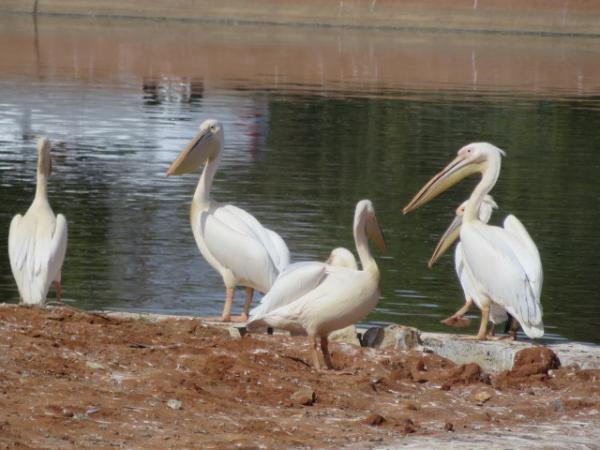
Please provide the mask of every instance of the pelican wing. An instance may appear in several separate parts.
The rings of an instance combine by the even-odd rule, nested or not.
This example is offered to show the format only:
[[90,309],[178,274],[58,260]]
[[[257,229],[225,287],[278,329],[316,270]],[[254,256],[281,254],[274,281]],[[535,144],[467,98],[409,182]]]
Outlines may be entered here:
[[527,269],[529,278],[533,288],[539,298],[541,295],[541,290],[543,282],[543,272],[540,255],[537,247],[524,226],[514,215],[508,215],[503,222],[504,229],[514,236],[528,252],[530,256],[522,255],[521,260],[524,265]]
[[522,244],[504,229],[479,223],[464,224],[461,233],[461,240],[466,264],[473,275],[472,280],[480,290],[497,303],[502,306],[519,321],[527,335],[531,337],[538,337],[543,336],[542,310],[538,295],[530,278],[531,274],[529,256]]
[[279,273],[289,264],[290,257],[288,247],[280,236],[271,230],[265,227],[253,216],[244,210],[233,205],[228,204],[217,207],[214,211],[215,216],[241,233],[254,238],[260,241],[264,247],[276,268]]
[[54,218],[30,216],[22,217],[18,214],[12,220],[9,232],[9,256],[11,267],[21,298],[25,304],[43,304],[52,281],[59,280],[66,250],[67,240],[67,224],[63,215],[59,215],[56,220],[50,220]]
[[56,218],[56,225],[49,244],[48,251],[48,273],[51,281],[60,281],[62,268],[66,253],[68,237],[68,228],[66,219],[64,215],[58,214]]
[[263,292],[267,291],[275,280],[278,274],[277,268],[269,253],[260,233],[235,215],[218,208],[211,212],[198,215],[199,225],[207,249],[220,265],[231,271],[238,280]]
[[326,264],[319,262],[302,262],[292,264],[285,269],[279,276],[269,291],[262,299],[260,305],[250,311],[250,319],[264,315],[280,307],[293,302],[297,300],[318,286],[324,279],[326,275]]

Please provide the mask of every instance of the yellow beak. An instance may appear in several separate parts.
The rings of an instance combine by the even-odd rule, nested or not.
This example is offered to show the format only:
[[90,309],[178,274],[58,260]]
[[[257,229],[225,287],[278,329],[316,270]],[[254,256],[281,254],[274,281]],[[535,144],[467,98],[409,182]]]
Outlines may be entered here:
[[462,217],[457,215],[441,237],[428,263],[428,267],[431,268],[439,259],[445,252],[458,238],[460,234],[460,230],[462,223]]

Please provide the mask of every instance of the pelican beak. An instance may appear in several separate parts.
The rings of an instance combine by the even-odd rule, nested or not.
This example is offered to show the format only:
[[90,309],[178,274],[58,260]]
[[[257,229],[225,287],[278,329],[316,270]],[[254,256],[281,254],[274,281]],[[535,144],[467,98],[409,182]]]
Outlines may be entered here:
[[462,224],[462,216],[457,215],[442,236],[437,245],[428,263],[428,267],[431,268],[439,259],[445,252],[456,240],[460,234],[460,228]]
[[368,221],[367,228],[366,232],[368,237],[373,240],[381,252],[386,253],[387,251],[387,246],[385,242],[384,235],[382,230],[378,223],[376,216],[373,215],[371,220]]
[[476,172],[481,172],[481,163],[471,157],[458,154],[456,158],[441,171],[432,178],[415,196],[403,210],[404,215],[423,205],[461,180],[470,175]]
[[213,138],[213,134],[209,128],[201,129],[197,135],[178,156],[166,172],[166,176],[180,175],[195,171],[206,161],[213,158],[218,151],[218,144],[217,140]]

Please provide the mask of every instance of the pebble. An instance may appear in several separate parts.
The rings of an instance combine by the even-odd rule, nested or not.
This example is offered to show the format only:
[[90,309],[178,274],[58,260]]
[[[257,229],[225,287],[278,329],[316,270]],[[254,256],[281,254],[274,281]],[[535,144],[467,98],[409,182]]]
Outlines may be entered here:
[[182,402],[178,400],[174,399],[171,399],[167,401],[167,406],[172,409],[175,410],[180,410],[182,407]]
[[386,422],[386,420],[381,414],[377,413],[371,413],[370,415],[365,418],[364,423],[368,425],[374,426],[378,426]]
[[310,388],[306,388],[295,392],[290,398],[293,404],[299,404],[305,406],[309,406],[313,405],[316,400],[316,392]]

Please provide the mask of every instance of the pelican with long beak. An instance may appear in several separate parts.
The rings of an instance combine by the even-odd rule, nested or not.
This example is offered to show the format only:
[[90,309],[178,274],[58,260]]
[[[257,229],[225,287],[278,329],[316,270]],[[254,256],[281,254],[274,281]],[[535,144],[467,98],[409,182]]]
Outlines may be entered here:
[[[455,327],[464,327],[469,325],[470,319],[463,317],[474,302],[480,310],[484,302],[482,295],[477,289],[477,285],[471,278],[471,270],[465,267],[466,264],[463,251],[462,245],[459,241],[455,248],[455,269],[465,297],[465,305],[455,313],[449,317],[440,322],[444,324]],[[459,238],[460,228],[462,224],[462,219],[468,201],[464,201],[456,210],[456,215],[454,219],[439,241],[428,263],[428,267],[431,268],[454,242]],[[490,195],[486,195],[479,209],[478,218],[482,223],[487,224],[491,217],[493,209],[497,209],[499,207]],[[492,301],[490,308],[490,323],[497,324],[506,321],[508,317],[505,309]]]
[[355,242],[362,269],[319,264],[303,263],[312,273],[312,281],[306,282],[310,277],[301,270],[291,273],[277,281],[265,298],[269,296],[283,295],[287,289],[293,290],[297,298],[287,300],[283,305],[265,312],[255,311],[247,325],[248,330],[271,327],[288,330],[293,334],[307,334],[311,342],[312,354],[315,368],[320,371],[321,365],[318,348],[319,342],[327,369],[334,369],[328,347],[328,337],[330,333],[360,321],[376,306],[379,298],[379,286],[380,272],[376,262],[370,252],[367,240],[369,236],[385,252],[385,245],[383,234],[378,224],[373,205],[370,200],[362,200],[356,205],[353,229]]
[[44,305],[50,285],[54,282],[57,302],[61,301],[61,273],[67,246],[67,223],[65,217],[61,214],[55,216],[48,200],[48,179],[52,171],[51,146],[49,139],[41,138],[38,142],[37,179],[35,198],[24,216],[18,214],[13,217],[10,225],[8,246],[11,269],[16,282],[22,303],[26,305]]
[[486,339],[492,302],[503,308],[517,320],[529,338],[537,338],[543,336],[544,332],[540,299],[543,280],[543,273],[539,253],[535,244],[522,224],[516,217],[510,215],[505,219],[503,228],[483,223],[478,217],[478,212],[486,196],[494,186],[499,176],[503,151],[490,143],[472,143],[460,149],[456,158],[424,186],[403,210],[405,214],[423,205],[467,176],[478,172],[483,176],[469,198],[463,214],[460,230],[460,238],[467,272],[481,296],[482,321],[476,339]]
[[224,147],[224,128],[218,120],[208,119],[201,124],[199,133],[178,156],[168,169],[167,176],[181,175],[195,171],[204,163],[204,167],[193,197],[190,214],[191,227],[198,247],[205,260],[222,276],[226,289],[226,299],[220,321],[232,321],[231,312],[234,296],[235,286],[241,285],[246,287],[246,299],[242,315],[233,319],[243,321],[247,320],[250,306],[255,289],[264,293],[268,291],[281,271],[289,264],[289,251],[283,239],[276,233],[262,226],[257,219],[245,211],[233,205],[218,203],[210,198],[210,191],[214,177],[220,163]]

